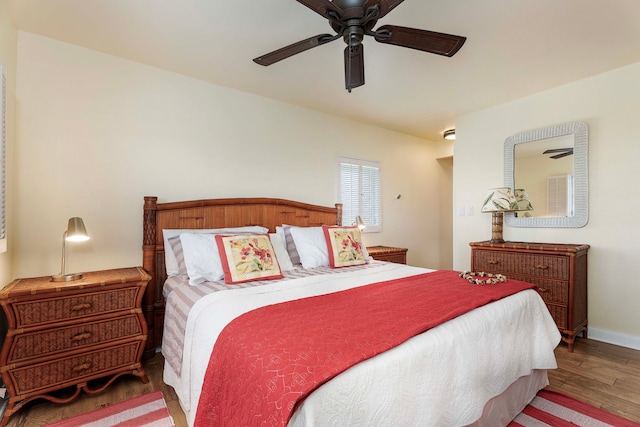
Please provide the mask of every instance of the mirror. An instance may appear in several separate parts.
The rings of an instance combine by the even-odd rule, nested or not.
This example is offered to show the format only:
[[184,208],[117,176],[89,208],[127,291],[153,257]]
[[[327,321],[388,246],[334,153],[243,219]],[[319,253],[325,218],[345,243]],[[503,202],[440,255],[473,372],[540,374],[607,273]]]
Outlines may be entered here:
[[514,227],[582,227],[588,222],[588,129],[586,124],[581,122],[574,122],[520,133],[505,139],[504,156],[505,185],[513,189],[525,189],[534,210],[518,216],[512,213],[505,215],[506,225]]

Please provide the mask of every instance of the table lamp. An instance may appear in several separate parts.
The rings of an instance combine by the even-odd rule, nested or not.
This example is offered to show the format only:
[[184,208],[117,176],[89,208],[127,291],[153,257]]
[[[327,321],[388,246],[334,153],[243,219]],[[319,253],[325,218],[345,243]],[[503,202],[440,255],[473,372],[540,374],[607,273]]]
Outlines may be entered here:
[[481,210],[483,212],[492,212],[492,237],[489,243],[504,243],[503,236],[503,216],[504,212],[508,212],[519,211],[517,201],[511,189],[507,187],[491,188],[486,197]]
[[89,240],[89,236],[86,231],[82,218],[78,217],[69,218],[67,230],[63,233],[62,250],[61,271],[59,275],[52,276],[51,281],[56,282],[67,282],[77,280],[82,278],[82,273],[72,273],[70,274],[66,273],[65,257],[66,251],[66,241],[77,242]]

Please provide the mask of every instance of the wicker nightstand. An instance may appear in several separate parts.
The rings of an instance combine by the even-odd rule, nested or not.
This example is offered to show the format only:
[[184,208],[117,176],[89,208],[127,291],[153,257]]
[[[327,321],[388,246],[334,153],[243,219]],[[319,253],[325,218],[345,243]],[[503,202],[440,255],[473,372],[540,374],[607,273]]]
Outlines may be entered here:
[[367,247],[367,251],[371,257],[372,257],[376,260],[391,262],[395,263],[406,264],[406,258],[407,248],[402,248],[383,246],[371,246]]
[[[9,326],[0,357],[0,372],[9,393],[9,402],[0,425],[6,424],[10,416],[31,400],[43,398],[56,403],[66,403],[76,398],[82,390],[88,393],[101,392],[122,374],[133,374],[148,382],[141,364],[141,358],[147,337],[147,329],[141,308],[142,296],[150,277],[141,267],[134,267],[85,273],[83,278],[69,283],[51,282],[50,276],[15,280],[0,291],[0,301]],[[65,398],[51,396],[52,391],[73,386],[77,387],[72,396]],[[105,377],[112,377],[95,387],[87,382]]]

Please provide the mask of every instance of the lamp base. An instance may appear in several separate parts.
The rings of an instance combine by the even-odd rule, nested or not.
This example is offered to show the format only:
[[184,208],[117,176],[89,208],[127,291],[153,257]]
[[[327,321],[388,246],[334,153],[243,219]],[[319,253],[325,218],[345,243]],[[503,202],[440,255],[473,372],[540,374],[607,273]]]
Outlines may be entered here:
[[80,273],[72,273],[70,274],[66,274],[54,275],[51,277],[51,281],[54,282],[68,282],[78,280],[82,278],[84,274]]
[[498,211],[494,211],[492,214],[492,237],[489,243],[504,243],[503,236],[503,212]]

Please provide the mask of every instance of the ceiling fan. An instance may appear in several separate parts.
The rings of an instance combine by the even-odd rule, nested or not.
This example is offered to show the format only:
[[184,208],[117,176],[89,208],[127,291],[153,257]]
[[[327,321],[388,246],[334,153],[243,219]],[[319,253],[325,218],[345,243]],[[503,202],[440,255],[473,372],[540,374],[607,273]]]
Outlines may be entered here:
[[543,154],[548,154],[559,153],[554,155],[550,156],[551,159],[558,159],[566,156],[573,155],[574,149],[573,147],[569,147],[567,148],[549,149],[544,151]]
[[354,88],[364,85],[364,48],[362,44],[365,35],[374,37],[377,42],[405,47],[450,57],[457,53],[467,39],[465,37],[392,25],[381,26],[377,30],[373,29],[379,19],[385,16],[404,0],[296,0],[327,19],[330,25],[337,34],[320,34],[287,46],[256,58],[253,61],[260,65],[267,66],[310,49],[333,41],[341,37],[347,45],[344,51],[345,73],[345,87],[350,92]]

